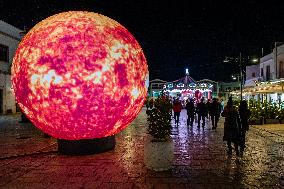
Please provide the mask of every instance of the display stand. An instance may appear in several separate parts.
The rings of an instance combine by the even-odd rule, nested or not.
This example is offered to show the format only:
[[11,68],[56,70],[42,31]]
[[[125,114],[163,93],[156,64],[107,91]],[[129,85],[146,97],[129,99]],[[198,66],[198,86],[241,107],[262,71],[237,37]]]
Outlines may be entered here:
[[114,149],[115,145],[115,136],[113,135],[114,136],[103,137],[105,138],[92,139],[72,140],[57,139],[58,143],[58,152],[62,154],[69,155],[83,155],[94,154],[108,151]]

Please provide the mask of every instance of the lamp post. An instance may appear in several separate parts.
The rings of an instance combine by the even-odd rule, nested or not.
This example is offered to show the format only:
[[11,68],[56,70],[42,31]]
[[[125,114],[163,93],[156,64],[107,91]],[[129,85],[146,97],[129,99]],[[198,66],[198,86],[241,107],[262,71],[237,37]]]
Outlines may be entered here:
[[239,60],[240,74],[240,78],[241,76],[240,81],[240,99],[242,102],[242,90],[243,80],[242,65],[242,56],[240,51]]
[[[225,63],[227,63],[231,61],[232,60],[237,63],[238,63],[239,67],[240,74],[241,75],[237,76],[238,77],[238,81],[240,81],[240,100],[242,100],[242,93],[243,85],[242,87],[243,83],[243,78],[242,63],[242,56],[241,51],[238,58],[228,57],[224,57],[226,58],[222,61]],[[239,78],[240,76],[240,80]]]

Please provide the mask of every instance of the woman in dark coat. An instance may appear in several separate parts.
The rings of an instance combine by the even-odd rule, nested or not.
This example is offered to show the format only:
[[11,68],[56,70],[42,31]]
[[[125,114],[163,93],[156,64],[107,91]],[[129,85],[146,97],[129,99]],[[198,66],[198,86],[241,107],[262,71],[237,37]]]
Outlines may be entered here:
[[224,117],[225,117],[224,130],[224,135],[223,140],[226,141],[227,141],[228,149],[227,153],[230,155],[232,154],[232,148],[231,144],[233,141],[236,154],[238,157],[239,155],[239,150],[240,132],[240,121],[238,112],[235,106],[233,106],[233,103],[232,98],[229,98],[227,105],[224,109],[221,115]]
[[241,126],[240,135],[241,135],[240,148],[241,154],[244,150],[245,146],[245,142],[246,130],[247,132],[249,128],[249,124],[248,121],[251,114],[250,110],[248,109],[247,102],[244,100],[240,102],[239,111],[240,118],[241,122]]

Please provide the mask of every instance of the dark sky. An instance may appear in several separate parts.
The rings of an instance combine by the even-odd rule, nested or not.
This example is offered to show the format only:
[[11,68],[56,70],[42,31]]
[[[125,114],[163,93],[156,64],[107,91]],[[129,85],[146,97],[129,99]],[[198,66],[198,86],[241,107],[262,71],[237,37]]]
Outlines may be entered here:
[[17,0],[0,0],[0,19],[22,29],[25,26],[30,28],[40,21],[54,14],[71,10],[83,10],[95,12],[105,15],[117,21],[123,25],[136,37],[143,49],[148,62],[150,74],[150,79],[158,78],[168,80],[175,80],[184,75],[184,69],[189,68],[191,76],[197,80],[206,78],[218,81],[228,81],[231,74],[237,72],[237,66],[223,62],[224,56],[232,56],[237,57],[241,51],[243,57],[261,56],[263,47],[264,54],[270,53],[275,41],[280,42],[284,42],[284,1],[272,1],[238,0],[232,1],[228,0],[196,1],[189,0],[185,1],[173,0],[175,1],[159,0],[80,0],[76,1],[68,0]]

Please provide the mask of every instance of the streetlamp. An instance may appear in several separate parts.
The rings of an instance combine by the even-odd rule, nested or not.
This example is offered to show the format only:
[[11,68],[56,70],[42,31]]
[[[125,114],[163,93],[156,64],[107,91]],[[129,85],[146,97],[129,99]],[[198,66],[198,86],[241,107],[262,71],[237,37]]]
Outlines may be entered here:
[[253,58],[252,61],[253,63],[257,63],[258,61],[258,59],[257,58]]
[[241,82],[240,87],[240,91],[241,95],[240,96],[241,98],[240,99],[242,102],[242,92],[243,78],[242,63],[242,56],[240,51],[239,60],[240,74],[240,78],[241,76],[240,80]]

